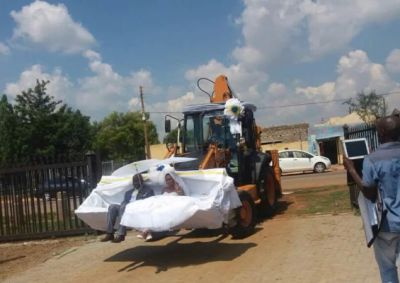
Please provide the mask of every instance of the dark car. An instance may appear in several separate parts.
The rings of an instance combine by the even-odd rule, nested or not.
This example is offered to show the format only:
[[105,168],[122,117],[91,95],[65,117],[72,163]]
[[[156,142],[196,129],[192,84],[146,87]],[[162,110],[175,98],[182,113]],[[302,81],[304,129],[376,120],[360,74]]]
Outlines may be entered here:
[[47,199],[51,198],[55,198],[59,192],[65,193],[67,197],[73,197],[86,196],[89,190],[89,184],[86,180],[68,176],[67,177],[63,176],[59,176],[51,179],[44,180],[38,184],[35,188],[34,192],[35,196],[40,198],[44,197]]

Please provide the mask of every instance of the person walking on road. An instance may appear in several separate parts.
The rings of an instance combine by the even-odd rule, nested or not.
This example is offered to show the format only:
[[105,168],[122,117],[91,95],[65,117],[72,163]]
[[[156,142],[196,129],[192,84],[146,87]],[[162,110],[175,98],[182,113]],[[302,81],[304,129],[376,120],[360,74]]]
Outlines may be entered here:
[[126,227],[122,225],[118,224],[117,232],[114,238],[114,227],[117,220],[121,218],[125,210],[126,205],[132,200],[133,195],[132,195],[135,190],[138,190],[137,194],[135,199],[137,200],[146,198],[154,195],[154,192],[150,189],[143,186],[143,179],[141,174],[135,174],[132,179],[133,188],[127,191],[124,196],[124,199],[121,204],[112,204],[108,207],[107,220],[107,229],[105,237],[101,241],[103,242],[110,241],[114,243],[119,243],[125,240],[126,232]]
[[400,262],[400,117],[393,115],[378,120],[376,124],[379,140],[381,144],[375,151],[364,158],[362,173],[362,179],[357,173],[351,160],[344,158],[344,166],[352,177],[366,198],[375,201],[378,190],[382,198],[384,208],[387,210],[386,218],[383,219],[381,229],[373,243],[375,256],[380,272],[382,282],[399,283],[396,262]]

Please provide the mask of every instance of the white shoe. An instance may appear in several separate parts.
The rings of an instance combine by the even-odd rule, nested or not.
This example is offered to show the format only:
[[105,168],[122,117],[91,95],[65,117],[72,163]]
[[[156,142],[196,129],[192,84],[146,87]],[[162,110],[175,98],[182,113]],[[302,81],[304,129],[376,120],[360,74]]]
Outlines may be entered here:
[[136,237],[140,239],[144,239],[143,235],[142,234],[138,234]]
[[152,235],[150,234],[152,233],[148,233],[148,234],[145,239],[145,241],[149,241],[153,239]]

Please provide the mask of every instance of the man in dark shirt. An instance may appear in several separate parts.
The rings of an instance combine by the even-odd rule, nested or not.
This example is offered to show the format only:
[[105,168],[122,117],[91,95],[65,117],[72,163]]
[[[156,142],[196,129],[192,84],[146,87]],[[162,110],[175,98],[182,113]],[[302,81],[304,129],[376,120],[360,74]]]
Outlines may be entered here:
[[375,257],[379,267],[382,282],[390,282],[394,283],[399,282],[397,270],[396,261],[400,261],[400,140],[400,117],[393,115],[378,120],[376,124],[379,138],[381,145],[372,153],[365,157],[363,164],[363,175],[362,179],[357,173],[352,162],[346,158],[344,160],[344,165],[357,184],[363,194],[369,199],[375,201],[378,189],[383,202],[383,206],[387,211],[386,217],[383,219],[381,229],[374,242],[374,247]]
[[132,195],[135,190],[138,190],[136,197],[136,200],[143,199],[154,195],[154,192],[150,189],[143,186],[143,179],[141,174],[135,174],[132,179],[133,188],[125,193],[124,198],[121,204],[112,204],[108,207],[107,220],[107,229],[105,237],[101,240],[102,242],[111,241],[114,243],[119,243],[125,240],[126,231],[126,227],[122,225],[118,224],[117,232],[114,238],[114,227],[118,218],[118,221],[122,216],[125,210],[126,205],[132,201]]

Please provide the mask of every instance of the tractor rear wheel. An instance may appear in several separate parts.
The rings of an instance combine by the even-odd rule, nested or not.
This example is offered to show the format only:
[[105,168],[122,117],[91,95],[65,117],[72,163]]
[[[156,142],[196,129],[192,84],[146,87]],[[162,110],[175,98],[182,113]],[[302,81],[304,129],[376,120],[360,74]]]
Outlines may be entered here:
[[261,179],[259,183],[259,187],[261,202],[259,209],[262,216],[267,216],[269,217],[273,215],[276,209],[279,189],[278,187],[279,185],[274,176],[273,172],[271,168],[264,167],[261,175]]
[[248,193],[244,191],[239,191],[239,197],[243,205],[235,210],[235,219],[236,225],[230,228],[230,233],[234,238],[239,239],[244,238],[252,234],[254,231],[256,223],[256,209],[254,201]]

